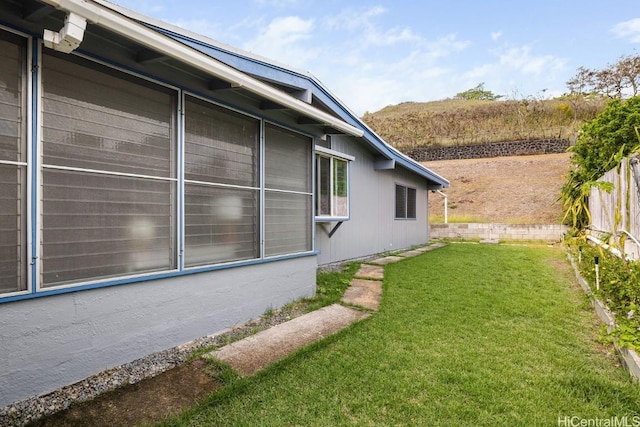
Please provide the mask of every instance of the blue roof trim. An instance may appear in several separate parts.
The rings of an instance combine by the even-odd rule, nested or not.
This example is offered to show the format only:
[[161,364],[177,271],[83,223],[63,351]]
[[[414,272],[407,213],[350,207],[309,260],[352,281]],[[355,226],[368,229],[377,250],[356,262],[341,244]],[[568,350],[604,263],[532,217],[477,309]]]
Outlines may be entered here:
[[445,187],[450,186],[448,181],[391,147],[323,87],[314,77],[252,57],[195,39],[149,23],[143,22],[147,26],[206,55],[214,58],[245,73],[264,79],[293,87],[311,91],[314,96],[329,108],[345,122],[364,131],[363,138],[377,151],[386,158],[394,160],[403,167],[431,181],[435,184]]

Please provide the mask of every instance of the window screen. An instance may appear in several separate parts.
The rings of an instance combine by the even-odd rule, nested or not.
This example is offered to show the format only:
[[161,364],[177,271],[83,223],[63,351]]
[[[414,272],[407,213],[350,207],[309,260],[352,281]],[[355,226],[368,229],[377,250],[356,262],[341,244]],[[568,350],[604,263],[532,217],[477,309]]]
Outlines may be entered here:
[[193,98],[188,97],[186,103],[185,128],[185,179],[191,180],[232,185],[258,187],[258,159],[259,121]]
[[311,193],[311,138],[267,124],[265,131],[266,148],[265,171],[266,188],[298,192]]
[[43,58],[43,81],[42,274],[44,287],[109,277],[175,268],[175,116],[176,95],[174,91],[82,60],[45,54]]
[[26,123],[25,117],[26,103],[26,44],[23,39],[0,31],[0,294],[27,289],[26,276],[26,161],[25,137]]
[[415,188],[408,187],[400,185],[395,185],[395,219],[415,219],[416,217],[417,192]]
[[417,193],[415,188],[407,188],[407,211],[406,209],[407,214],[406,217],[410,219],[415,219],[416,217],[416,201]]
[[311,175],[312,144],[311,138],[282,129],[267,124],[265,133],[265,255],[270,256],[308,251],[312,249],[312,208]]
[[259,257],[259,240],[258,217],[259,210],[258,161],[259,121],[189,97],[186,103],[185,129],[185,266],[194,266],[254,258]]

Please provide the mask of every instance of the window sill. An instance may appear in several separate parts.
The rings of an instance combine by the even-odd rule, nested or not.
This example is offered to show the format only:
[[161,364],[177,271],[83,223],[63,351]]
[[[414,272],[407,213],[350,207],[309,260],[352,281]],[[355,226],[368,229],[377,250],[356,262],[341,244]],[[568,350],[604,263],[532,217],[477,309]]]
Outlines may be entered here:
[[315,222],[318,223],[342,222],[350,220],[350,217],[315,217]]

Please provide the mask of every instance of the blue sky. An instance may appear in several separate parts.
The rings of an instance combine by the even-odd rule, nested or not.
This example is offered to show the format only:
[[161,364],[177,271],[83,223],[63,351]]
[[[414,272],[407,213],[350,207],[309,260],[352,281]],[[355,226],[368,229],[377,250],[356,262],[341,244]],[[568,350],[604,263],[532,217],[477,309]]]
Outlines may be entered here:
[[636,0],[539,0],[533,1],[505,0],[449,0],[431,1],[409,0],[374,1],[302,0],[111,0],[137,12],[168,22],[314,75],[334,94],[357,114],[376,111],[387,105],[408,101],[426,101],[444,99],[484,82],[486,89],[509,98],[557,96],[566,91],[566,81],[572,77],[580,66],[599,69],[616,62],[622,55],[637,55],[640,47],[640,8]]

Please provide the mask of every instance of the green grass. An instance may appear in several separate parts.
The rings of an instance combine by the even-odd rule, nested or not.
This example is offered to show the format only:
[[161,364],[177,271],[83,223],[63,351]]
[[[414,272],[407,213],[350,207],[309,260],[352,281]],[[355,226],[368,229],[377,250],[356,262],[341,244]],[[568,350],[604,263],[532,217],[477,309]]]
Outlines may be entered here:
[[[448,223],[486,223],[491,222],[486,218],[468,215],[455,215],[449,214],[447,220]],[[444,216],[433,215],[429,217],[429,223],[436,223],[434,224],[444,223]]]
[[573,282],[563,253],[555,248],[496,245],[451,244],[446,247],[386,267],[383,299],[380,310],[370,318],[307,348],[251,378],[239,379],[201,404],[165,424],[196,426],[326,426],[349,425],[449,426],[453,425],[494,426],[557,426],[559,417],[572,416],[588,419],[633,416],[640,407],[640,389],[597,343],[598,327],[584,296]]

